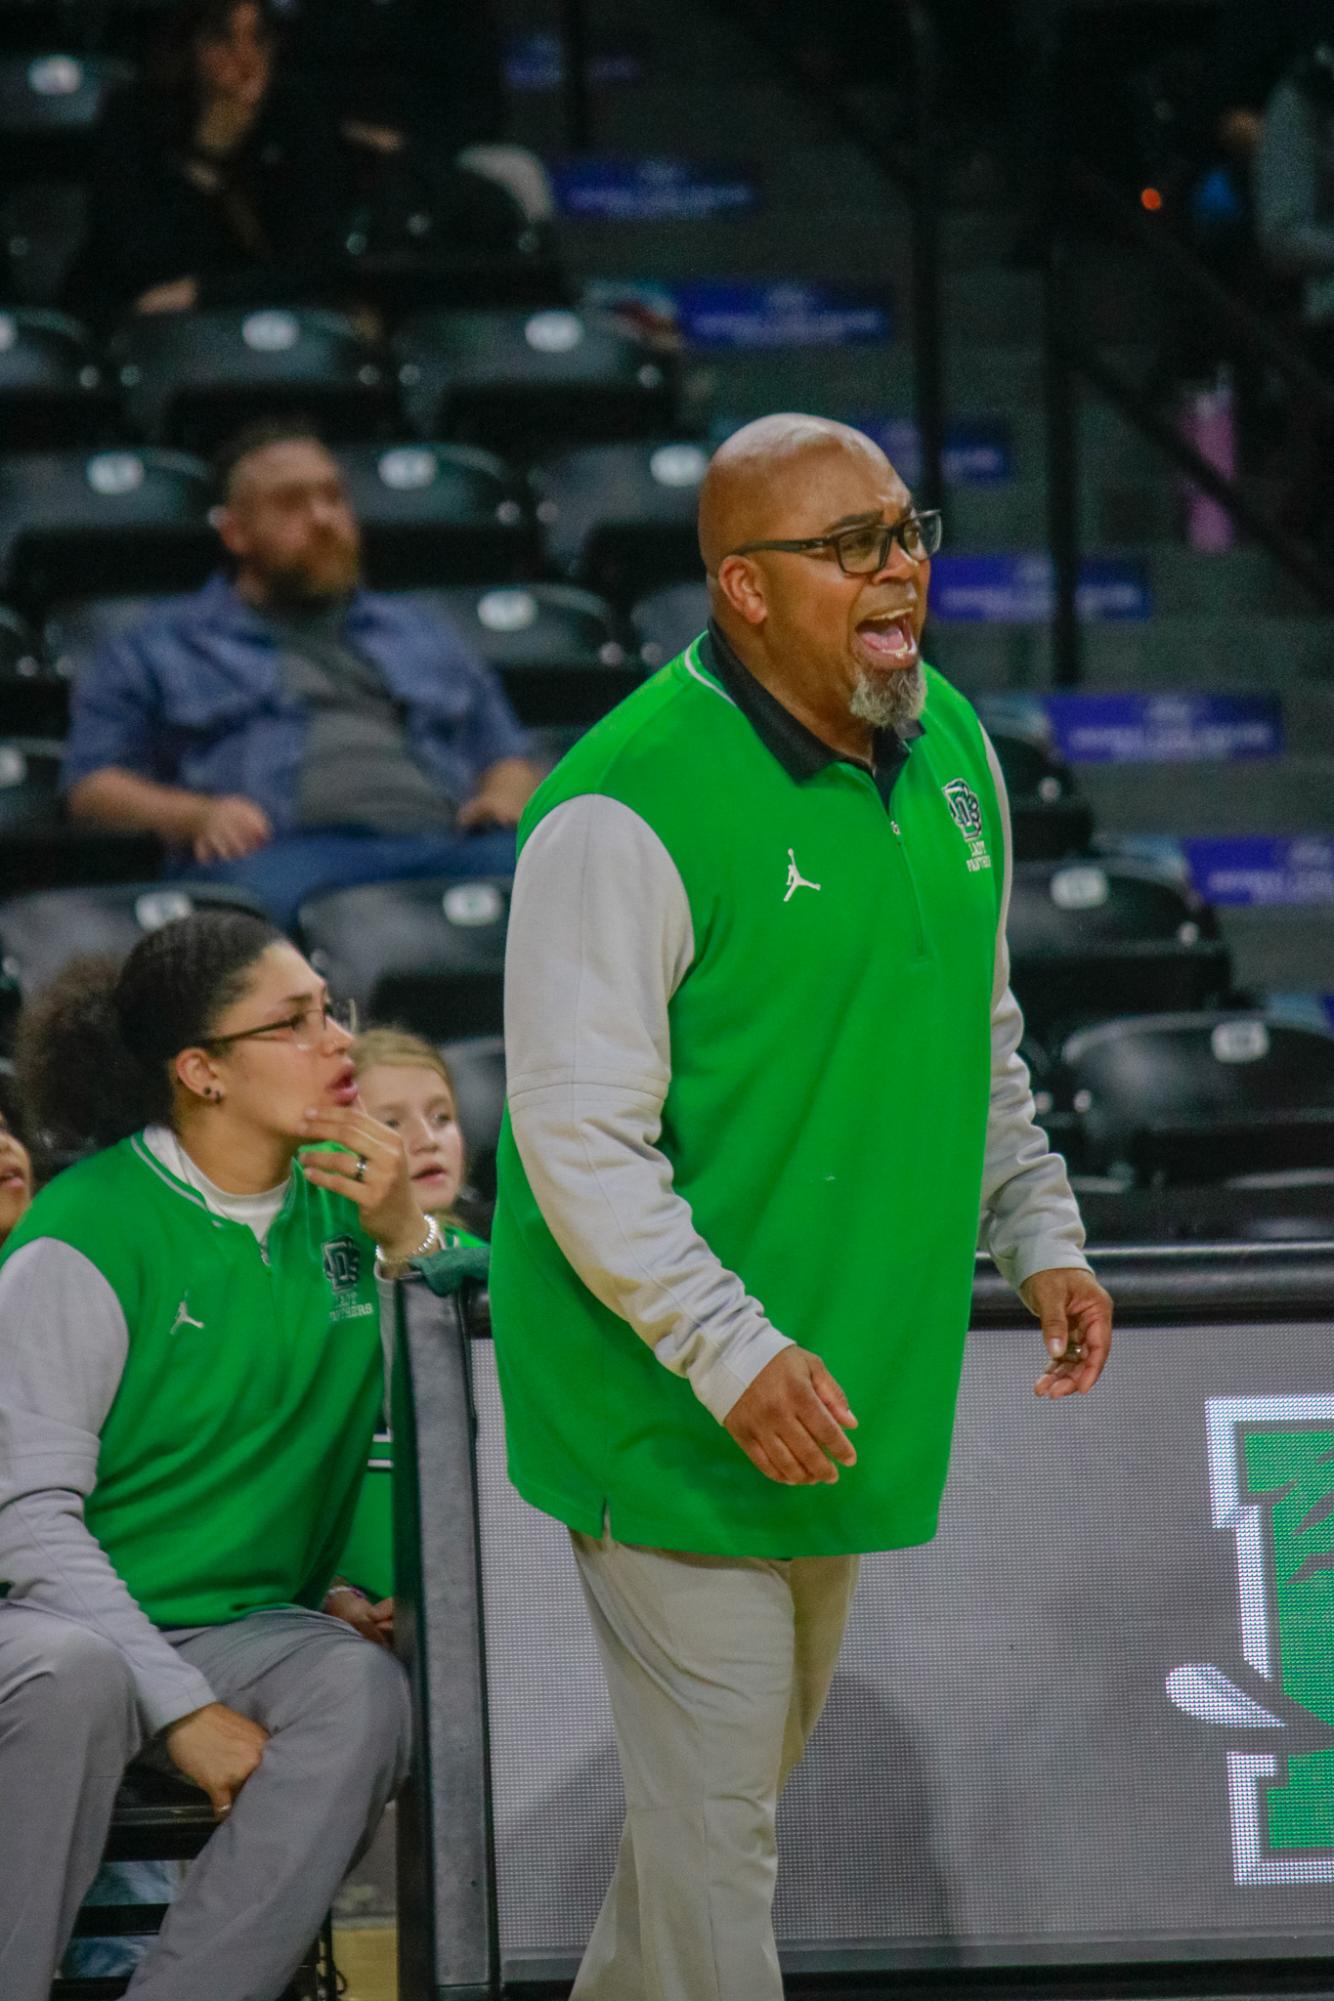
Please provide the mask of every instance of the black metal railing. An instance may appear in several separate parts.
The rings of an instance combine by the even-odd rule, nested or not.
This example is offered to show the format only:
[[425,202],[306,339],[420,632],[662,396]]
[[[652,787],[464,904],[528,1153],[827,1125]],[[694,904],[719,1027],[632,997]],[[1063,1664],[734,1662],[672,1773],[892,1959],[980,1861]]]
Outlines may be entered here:
[[1107,357],[1087,322],[1079,284],[1081,251],[1111,242],[1131,255],[1157,295],[1188,315],[1196,332],[1215,340],[1219,353],[1239,358],[1283,385],[1312,421],[1334,435],[1334,388],[1296,343],[1246,301],[1226,288],[1184,241],[1143,213],[1128,196],[1086,165],[1077,162],[1064,169],[1061,200],[1052,204],[1043,314],[1048,532],[1054,570],[1053,671],[1057,685],[1076,685],[1082,677],[1082,634],[1077,607],[1081,548],[1079,505],[1082,469],[1078,416],[1082,391],[1093,390],[1182,474],[1226,510],[1238,530],[1260,546],[1325,609],[1334,610],[1334,576],[1315,548],[1249,490],[1244,481],[1221,471],[1183,436],[1164,404],[1161,379],[1138,383]]

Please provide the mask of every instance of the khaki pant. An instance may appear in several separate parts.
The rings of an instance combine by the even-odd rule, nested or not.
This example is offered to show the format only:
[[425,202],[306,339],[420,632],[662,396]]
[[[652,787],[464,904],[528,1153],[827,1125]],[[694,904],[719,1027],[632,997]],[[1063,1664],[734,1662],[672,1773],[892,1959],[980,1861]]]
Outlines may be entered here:
[[823,1709],[859,1570],[856,1556],[770,1560],[699,1556],[595,1540],[575,1533],[571,1537],[607,1678],[627,1801],[627,1814],[614,1874],[572,1991],[571,2001],[781,2001],[782,1987],[772,1923],[777,1867],[774,1824],[778,1797]]
[[[388,1800],[404,1782],[411,1747],[408,1680],[397,1660],[336,1619],[290,1607],[261,1613],[179,1638],[178,1650],[205,1674],[218,1698],[271,1732],[260,1764],[199,1856],[128,1991],[138,2001],[271,2001],[283,1990],[327,1911],[347,1869],[369,1843]],[[95,1633],[37,1609],[0,1605],[0,1996],[5,2001],[44,2001],[81,1902],[98,1867],[114,1799],[126,1763],[143,1749],[130,1671],[123,1655]]]

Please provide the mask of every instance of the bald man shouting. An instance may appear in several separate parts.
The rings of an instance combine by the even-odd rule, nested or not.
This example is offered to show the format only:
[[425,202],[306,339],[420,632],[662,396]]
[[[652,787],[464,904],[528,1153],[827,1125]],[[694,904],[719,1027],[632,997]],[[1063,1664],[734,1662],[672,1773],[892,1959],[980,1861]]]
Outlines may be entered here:
[[1054,1400],[1093,1388],[1110,1348],[1111,1302],[1090,1273],[1065,1168],[1036,1126],[1004,942],[1011,834],[1001,773],[974,711],[918,653],[940,516],[922,512],[876,445],[846,426],[787,414],[749,424],[718,451],[701,490],[700,539],[714,613],[708,631],[582,739],[536,794],[523,820],[507,964],[508,1123],[503,1139],[490,1291],[513,1482],[532,1504],[568,1525],[611,1696],[628,1808],[616,1869],[573,1991],[575,2001],[778,2001],[782,1988],[772,1927],[775,1803],[824,1705],[862,1553],[927,1542],[936,1531],[979,1236],[1040,1321],[1048,1355],[1036,1392]]

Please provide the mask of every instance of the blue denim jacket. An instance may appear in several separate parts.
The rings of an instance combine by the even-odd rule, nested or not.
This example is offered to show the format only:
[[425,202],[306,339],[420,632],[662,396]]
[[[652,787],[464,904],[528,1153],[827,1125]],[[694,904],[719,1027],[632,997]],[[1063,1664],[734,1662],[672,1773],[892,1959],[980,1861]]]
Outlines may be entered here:
[[[165,601],[139,628],[113,641],[90,662],[75,684],[63,776],[66,791],[96,770],[115,765],[142,777],[212,795],[241,794],[260,804],[278,833],[293,829],[308,719],[305,705],[284,695],[278,643],[263,619],[240,597],[227,577],[217,574],[197,595]],[[403,711],[412,754],[448,795],[461,801],[471,796],[482,772],[504,757],[527,755],[527,740],[494,674],[445,620],[382,596],[359,591],[348,610],[346,633],[351,644],[378,668]]]

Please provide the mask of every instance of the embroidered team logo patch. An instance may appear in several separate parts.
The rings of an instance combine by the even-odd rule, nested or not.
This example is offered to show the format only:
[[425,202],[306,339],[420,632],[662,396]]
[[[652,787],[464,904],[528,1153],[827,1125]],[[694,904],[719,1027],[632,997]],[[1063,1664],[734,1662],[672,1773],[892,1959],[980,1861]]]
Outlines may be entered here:
[[359,1298],[357,1290],[361,1281],[363,1253],[357,1242],[348,1235],[325,1241],[322,1248],[323,1269],[334,1295],[330,1316],[331,1324],[357,1320],[375,1314],[375,1302]]
[[970,872],[990,869],[993,865],[983,833],[983,818],[980,799],[964,779],[956,779],[946,784],[942,790],[954,821],[969,848],[967,865]]
[[325,1241],[323,1248],[323,1268],[331,1287],[337,1292],[353,1290],[359,1282],[361,1273],[361,1249],[350,1236]]

